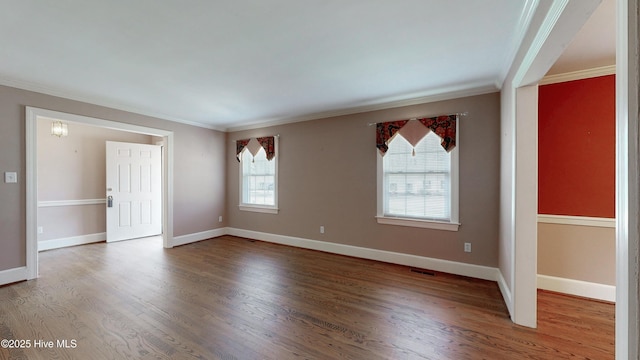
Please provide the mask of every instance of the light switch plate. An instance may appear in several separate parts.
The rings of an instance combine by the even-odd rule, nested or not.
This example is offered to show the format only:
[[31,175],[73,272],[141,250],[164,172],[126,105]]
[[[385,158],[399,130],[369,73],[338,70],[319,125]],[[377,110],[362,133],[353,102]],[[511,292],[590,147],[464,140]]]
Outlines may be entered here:
[[5,172],[5,183],[17,183],[17,173],[15,172]]

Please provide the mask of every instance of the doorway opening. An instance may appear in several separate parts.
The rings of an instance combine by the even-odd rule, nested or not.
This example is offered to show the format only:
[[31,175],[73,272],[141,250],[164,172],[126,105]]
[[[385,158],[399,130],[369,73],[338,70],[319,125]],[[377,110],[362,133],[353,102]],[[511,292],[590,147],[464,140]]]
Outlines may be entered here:
[[[27,219],[26,230],[27,240],[26,247],[28,280],[38,277],[38,158],[38,122],[58,120],[69,124],[88,125],[99,128],[149,136],[161,138],[163,144],[162,151],[162,202],[162,214],[161,218],[163,247],[168,248],[172,247],[173,235],[173,214],[172,210],[173,176],[173,132],[165,130],[100,119],[31,107],[26,107],[26,201]],[[106,203],[106,199],[98,199],[98,200]]]

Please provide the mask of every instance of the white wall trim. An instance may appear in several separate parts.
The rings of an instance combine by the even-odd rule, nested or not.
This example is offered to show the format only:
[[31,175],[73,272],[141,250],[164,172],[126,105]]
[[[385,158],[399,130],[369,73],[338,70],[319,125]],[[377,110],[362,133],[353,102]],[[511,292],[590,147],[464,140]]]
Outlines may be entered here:
[[193,121],[189,121],[175,116],[143,109],[116,101],[107,100],[103,98],[89,95],[85,92],[77,92],[55,87],[47,86],[28,81],[17,79],[4,75],[0,77],[0,85],[12,87],[20,89],[39,93],[68,99],[129,112],[189,125],[221,131],[225,130],[215,126]]
[[259,213],[272,214],[278,214],[279,210],[277,207],[258,206],[254,205],[239,205],[239,210],[244,211],[255,212]]
[[638,108],[639,109],[640,60],[638,55],[640,51],[639,17],[640,11],[640,0],[616,0],[617,15],[616,56],[617,73],[616,82],[616,214],[617,218],[616,237],[616,276],[615,339],[615,356],[616,360],[640,359],[640,284],[639,277],[640,237],[639,228],[640,198],[638,174],[640,170],[639,164],[640,136]]
[[254,231],[234,228],[227,228],[227,234],[230,235],[254,239],[279,244],[343,255],[409,266],[476,278],[493,281],[497,281],[499,272],[497,268],[451,261],[393,252],[366,248],[334,243]]
[[347,245],[274,234],[234,228],[219,228],[206,231],[174,237],[173,247],[226,235],[231,235],[302,248],[322,251],[337,254],[415,267],[493,281],[499,281],[499,272],[497,268],[419,256]]
[[516,56],[520,46],[524,39],[534,16],[540,0],[527,0],[524,6],[518,22],[518,28],[515,33],[516,35],[512,37],[512,45],[508,54],[505,58],[504,64],[502,67],[502,71],[499,77],[499,81],[498,88],[501,88],[507,76]]
[[60,200],[42,201],[38,201],[38,208],[45,207],[52,207],[67,206],[90,205],[101,205],[106,204],[106,199],[83,199],[79,200]]
[[478,83],[469,83],[448,88],[434,90],[421,94],[417,94],[412,98],[404,100],[398,100],[391,98],[378,100],[368,104],[363,104],[338,110],[314,113],[297,117],[288,117],[268,119],[256,123],[240,126],[226,128],[225,132],[231,132],[256,129],[272,126],[315,120],[339,116],[343,116],[373,111],[382,110],[446,100],[481,95],[498,92],[499,88],[496,84],[483,82]]
[[[209,239],[225,235],[231,235],[285,245],[372,260],[385,262],[431,270],[497,282],[505,300],[511,300],[511,295],[501,274],[497,268],[406,254],[327,242],[274,234],[234,228],[220,228],[201,232],[173,237],[172,247]],[[39,242],[39,251],[68,246],[78,245],[95,242],[103,241],[107,238],[105,233],[44,241]],[[6,284],[27,279],[27,267],[0,271],[0,285]],[[511,301],[507,301],[507,306],[510,307]]]
[[555,0],[552,4],[528,49],[521,63],[514,76],[512,83],[515,88],[523,86],[530,85],[530,81],[527,77],[528,73],[534,68],[534,64],[537,58],[540,56],[541,50],[547,41],[552,31],[566,7],[568,3],[568,0]]
[[4,270],[0,272],[0,285],[8,284],[20,281],[27,280],[29,276],[28,275],[28,270],[26,266],[25,267],[21,267]]
[[509,314],[513,314],[513,299],[511,291],[510,291],[507,283],[501,271],[498,271],[498,277],[497,281],[499,288],[504,300],[508,310]]
[[90,125],[109,129],[136,133],[161,137],[167,136],[173,133],[170,131],[127,123],[118,122],[86,116],[67,113],[32,107],[27,107],[28,110],[32,111],[34,116],[43,119],[64,120],[68,122],[71,122]]
[[26,230],[26,259],[27,279],[33,279],[38,277],[38,245],[37,234],[38,218],[37,203],[38,199],[37,182],[37,122],[39,114],[39,109],[26,107],[25,132],[25,149],[26,157],[25,161],[26,169],[25,177],[26,187]]
[[96,233],[94,234],[83,235],[64,238],[53,239],[49,240],[43,240],[38,242],[38,251],[42,251],[66,247],[73,246],[88,244],[97,242],[106,241],[106,233]]
[[162,137],[166,140],[163,148],[163,196],[162,200],[163,206],[163,230],[162,235],[164,248],[172,247],[174,214],[173,206],[174,202],[173,195],[174,179],[174,132],[166,130],[73,114],[26,106],[25,111],[26,175],[26,267],[29,280],[38,276],[38,246],[37,235],[38,213],[37,184],[37,121],[49,119],[59,119],[71,122],[96,126],[115,130],[131,132]]
[[407,218],[401,218],[382,216],[376,216],[376,220],[378,224],[412,227],[432,229],[442,230],[449,231],[458,231],[461,224],[456,222],[433,221]]
[[557,292],[583,297],[611,302],[615,302],[616,298],[616,286],[577,280],[537,274],[537,285],[539,289],[547,290]]
[[228,234],[227,228],[219,228],[217,229],[209,230],[201,232],[179,236],[175,236],[169,247],[179,246],[191,243],[221,236]]
[[543,77],[539,84],[540,85],[544,85],[565,82],[610,75],[616,74],[616,65],[611,65],[609,66],[604,66],[590,69],[574,71],[565,73],[550,75]]
[[545,223],[569,225],[586,226],[595,227],[616,228],[616,218],[585,217],[581,216],[555,215],[542,214],[538,214],[538,223]]
[[[572,37],[576,34],[599,4],[601,0],[554,0],[540,3],[537,13],[544,14],[544,19],[540,25],[530,29],[535,35],[531,43],[523,43],[524,57],[514,69],[510,86],[517,88],[513,102],[502,103],[503,113],[509,110],[515,114],[513,127],[507,135],[515,137],[515,146],[509,159],[515,168],[508,168],[503,160],[503,171],[509,171],[515,184],[515,189],[505,188],[516,193],[510,200],[502,190],[501,198],[513,201],[507,209],[512,211],[510,219],[504,211],[501,220],[505,222],[504,228],[512,227],[515,234],[510,251],[513,255],[513,277],[510,282],[513,299],[513,321],[520,325],[536,327],[537,315],[536,306],[537,238],[536,234],[537,196],[537,107],[538,82],[562,53]],[[503,229],[501,240],[506,237]],[[509,86],[505,85],[505,89],[509,90]]]

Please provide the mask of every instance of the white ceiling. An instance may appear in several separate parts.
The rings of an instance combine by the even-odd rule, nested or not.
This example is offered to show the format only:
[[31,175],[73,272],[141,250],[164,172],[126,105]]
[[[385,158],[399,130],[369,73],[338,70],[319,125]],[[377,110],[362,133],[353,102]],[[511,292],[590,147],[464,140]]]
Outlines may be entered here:
[[0,84],[12,86],[178,121],[220,129],[238,128],[252,124],[295,120],[451,92],[489,92],[500,87],[524,31],[523,15],[534,0],[446,0],[196,0],[64,0],[50,1],[28,0],[0,0]]

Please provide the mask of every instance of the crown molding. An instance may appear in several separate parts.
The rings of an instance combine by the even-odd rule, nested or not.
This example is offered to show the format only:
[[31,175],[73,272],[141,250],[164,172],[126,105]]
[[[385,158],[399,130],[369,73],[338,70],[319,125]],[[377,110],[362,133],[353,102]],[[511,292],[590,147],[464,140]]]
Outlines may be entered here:
[[420,93],[408,99],[401,99],[397,96],[365,102],[359,105],[328,111],[306,114],[298,116],[274,118],[264,120],[241,126],[224,127],[190,121],[133,107],[125,104],[89,96],[81,95],[77,93],[30,82],[8,78],[0,75],[0,85],[44,94],[105,107],[183,124],[224,132],[231,132],[255,129],[286,124],[354,114],[421,104],[492,93],[500,90],[500,84],[494,81],[477,82],[437,89]]
[[107,100],[103,98],[85,95],[70,91],[22,80],[15,79],[2,75],[0,78],[0,85],[6,86],[62,98],[82,102],[137,114],[147,116],[178,123],[204,128],[220,131],[224,131],[224,129],[213,125],[190,121],[160,113],[142,109],[115,101]]
[[538,85],[544,85],[577,80],[609,75],[616,74],[616,65],[609,65],[590,69],[574,71],[560,74],[548,75],[541,79]]
[[316,120],[333,117],[349,115],[373,111],[389,109],[407,106],[416,105],[434,102],[498,92],[499,90],[496,83],[483,83],[472,86],[465,86],[453,87],[439,91],[434,91],[427,95],[401,100],[390,100],[377,102],[364,105],[323,112],[318,112],[300,116],[292,117],[275,118],[242,126],[231,127],[224,130],[228,132],[232,132],[256,129],[293,123]]
[[536,58],[539,54],[543,46],[549,37],[553,29],[567,6],[569,0],[554,0],[525,55],[512,81],[513,87],[518,87],[526,85],[525,78],[532,67]]
[[499,78],[496,80],[498,84],[498,88],[501,88],[503,83],[506,78],[519,50],[524,38],[533,18],[539,3],[539,0],[527,0],[520,15],[518,22],[519,26],[514,37],[512,39],[512,43],[509,51],[505,59]]

